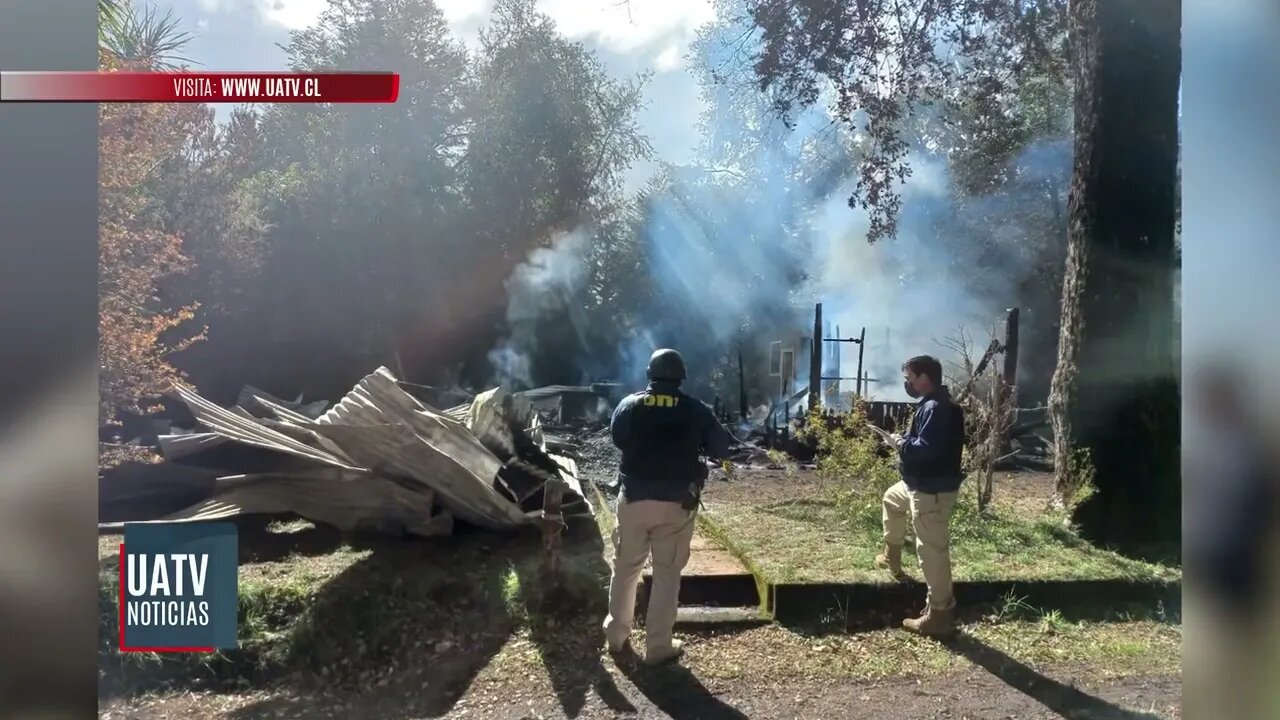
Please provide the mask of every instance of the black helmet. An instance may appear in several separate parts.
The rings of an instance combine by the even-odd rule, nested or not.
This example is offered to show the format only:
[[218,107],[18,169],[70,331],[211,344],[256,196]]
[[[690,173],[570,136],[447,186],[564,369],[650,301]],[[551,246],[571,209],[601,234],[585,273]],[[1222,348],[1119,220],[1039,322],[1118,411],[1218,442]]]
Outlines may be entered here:
[[686,369],[682,356],[674,349],[658,349],[652,354],[647,367],[647,377],[653,381],[663,380],[672,381],[683,381],[686,377]]

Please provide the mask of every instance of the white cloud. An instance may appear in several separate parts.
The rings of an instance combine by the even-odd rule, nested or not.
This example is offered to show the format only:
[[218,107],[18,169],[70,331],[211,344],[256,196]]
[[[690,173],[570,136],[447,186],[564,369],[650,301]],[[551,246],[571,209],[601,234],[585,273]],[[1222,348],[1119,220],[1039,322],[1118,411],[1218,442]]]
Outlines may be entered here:
[[[683,51],[699,26],[715,18],[711,0],[540,0],[538,7],[553,19],[562,33],[573,39],[593,39],[614,51],[625,54],[655,46],[662,48],[661,53],[655,60],[660,70],[677,69]],[[264,17],[272,22],[292,30],[311,26],[327,5],[329,0],[256,0]],[[484,17],[491,11],[492,0],[436,0],[437,5],[451,24],[458,24]],[[199,0],[200,5],[208,10],[218,9],[223,0]]]
[[681,45],[672,43],[655,58],[654,63],[656,69],[661,72],[666,72],[679,69],[682,63],[682,49]]
[[714,10],[709,0],[543,0],[538,6],[554,19],[562,33],[574,38],[593,37],[614,51],[626,53],[674,36],[684,41],[691,38],[695,29],[714,18]]
[[262,12],[267,19],[292,30],[305,28],[313,24],[328,5],[328,0],[259,0],[262,6]]
[[435,3],[449,22],[453,24],[487,14],[491,5],[490,0],[435,0]]
[[[264,16],[269,20],[292,30],[301,29],[312,25],[328,5],[328,0],[258,0]],[[450,23],[457,23],[487,13],[491,4],[490,0],[436,0],[436,4]],[[215,9],[221,0],[200,0],[201,4],[211,9]]]

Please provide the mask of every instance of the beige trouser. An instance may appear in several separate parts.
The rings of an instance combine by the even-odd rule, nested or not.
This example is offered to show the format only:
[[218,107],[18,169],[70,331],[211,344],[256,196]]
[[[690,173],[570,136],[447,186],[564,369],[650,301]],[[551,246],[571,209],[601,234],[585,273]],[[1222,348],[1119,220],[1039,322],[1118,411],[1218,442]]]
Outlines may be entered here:
[[611,648],[619,648],[629,636],[635,611],[637,585],[647,558],[652,554],[653,573],[646,618],[646,648],[649,653],[671,650],[672,632],[676,617],[681,573],[689,559],[691,542],[695,525],[695,512],[682,508],[679,503],[647,500],[620,503],[617,512],[617,523],[612,535],[615,553],[609,597],[609,614],[604,623],[607,640]]
[[901,480],[884,493],[882,517],[885,544],[902,546],[905,542],[908,513],[915,533],[918,559],[928,590],[928,607],[940,610],[949,610],[955,606],[949,551],[949,520],[959,492],[929,493],[910,490]]

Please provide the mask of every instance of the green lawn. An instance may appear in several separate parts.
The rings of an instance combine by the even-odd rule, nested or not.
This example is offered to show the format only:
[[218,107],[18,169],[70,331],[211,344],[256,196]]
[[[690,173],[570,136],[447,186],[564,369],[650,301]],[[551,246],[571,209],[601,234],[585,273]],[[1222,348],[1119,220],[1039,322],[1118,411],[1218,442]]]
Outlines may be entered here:
[[[856,515],[829,495],[815,491],[761,504],[741,501],[708,502],[704,516],[714,536],[772,583],[872,583],[891,582],[885,573],[872,566],[880,545],[880,531],[871,507]],[[1065,526],[1061,517],[1047,511],[1033,514],[1000,507],[990,516],[981,516],[963,506],[953,519],[952,557],[955,580],[1097,580],[1106,579],[1179,580],[1181,569],[1131,559],[1086,543]],[[903,564],[918,577],[910,536]]]

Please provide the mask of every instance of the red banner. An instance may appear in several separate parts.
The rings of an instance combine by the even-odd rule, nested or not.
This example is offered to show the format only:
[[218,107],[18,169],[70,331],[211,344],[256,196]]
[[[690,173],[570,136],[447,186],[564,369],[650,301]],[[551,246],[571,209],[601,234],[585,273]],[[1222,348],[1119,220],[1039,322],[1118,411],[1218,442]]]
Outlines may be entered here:
[[378,72],[360,73],[256,73],[141,72],[22,72],[0,71],[0,102],[112,102],[285,103],[395,103],[399,93],[399,74]]

